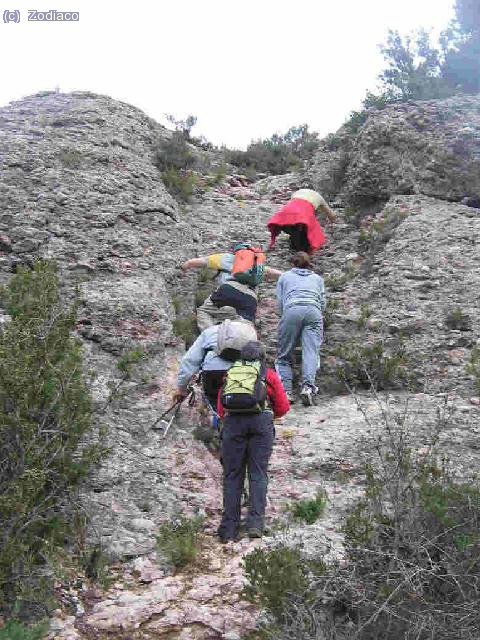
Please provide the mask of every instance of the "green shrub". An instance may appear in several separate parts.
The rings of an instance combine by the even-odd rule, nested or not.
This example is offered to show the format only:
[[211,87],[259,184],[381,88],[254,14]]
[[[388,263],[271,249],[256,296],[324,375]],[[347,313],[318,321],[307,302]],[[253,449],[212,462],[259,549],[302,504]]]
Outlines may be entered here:
[[328,499],[325,490],[319,490],[315,498],[300,500],[295,503],[290,507],[294,518],[305,522],[308,524],[312,524],[318,520],[324,512]]
[[340,149],[344,140],[338,133],[330,133],[322,140],[323,144],[328,151],[336,151]]
[[183,340],[187,349],[192,345],[198,335],[196,318],[196,314],[193,313],[188,316],[176,318],[172,323],[174,334]]
[[162,525],[157,538],[157,548],[171,563],[176,569],[181,568],[193,562],[197,556],[198,550],[198,535],[201,530],[203,523],[203,518],[198,517],[191,519],[182,516],[178,518]]
[[334,292],[338,292],[342,291],[345,287],[354,277],[356,273],[356,269],[352,264],[348,264],[345,270],[340,272],[335,272],[326,276],[325,281],[325,286],[328,291]]
[[340,306],[340,301],[337,299],[329,298],[325,309],[323,315],[323,321],[324,329],[327,330],[333,323],[335,314],[338,310]]
[[393,205],[384,209],[382,215],[373,221],[366,227],[361,229],[359,236],[358,243],[359,250],[367,259],[367,267],[373,259],[385,246],[393,236],[396,229],[410,214],[409,210]]
[[267,173],[273,175],[278,175],[286,173],[299,168],[299,160],[283,146],[279,146],[271,148],[266,146],[263,142],[259,141],[249,145],[246,151],[240,150],[230,150],[226,152],[226,158],[229,163],[238,166],[250,178],[255,179],[257,173]]
[[166,119],[174,126],[175,133],[180,134],[186,140],[191,140],[191,132],[192,128],[196,125],[197,121],[197,117],[193,115],[189,115],[186,119],[177,119],[174,115],[170,114],[165,114]]
[[367,507],[365,502],[361,501],[350,511],[346,517],[343,529],[346,544],[353,547],[363,546],[370,542],[374,529],[374,525],[369,514],[367,512]]
[[111,570],[111,562],[105,553],[100,544],[95,544],[93,547],[83,548],[77,559],[80,567],[86,577],[100,586],[104,590],[108,590],[115,580],[115,578]]
[[480,394],[480,347],[476,346],[471,352],[469,362],[466,368],[467,372],[473,376],[475,385],[478,393]]
[[221,183],[222,183],[226,176],[227,170],[225,164],[223,164],[216,168],[213,174],[207,176],[206,181],[208,187],[212,187],[216,186]]
[[212,283],[217,272],[214,270],[207,267],[202,267],[198,272],[198,281],[203,284],[210,283]]
[[326,277],[325,283],[327,290],[334,292],[338,292],[342,291],[351,279],[350,275],[344,272],[338,274],[332,274]]
[[335,370],[335,375],[339,381],[351,388],[361,388],[370,389],[372,385],[378,390],[412,385],[414,381],[411,361],[402,343],[397,341],[392,341],[388,344],[383,340],[378,340],[374,342],[365,342],[350,340],[338,346],[333,352],[337,359]]
[[216,274],[215,270],[210,269],[206,267],[202,267],[198,272],[198,276],[197,285],[195,292],[195,305],[197,308],[203,304],[209,295],[211,295],[215,285],[215,278]]
[[174,167],[171,167],[162,171],[161,177],[166,189],[173,197],[185,202],[188,202],[192,196],[198,183],[198,178],[196,174],[189,171],[181,170]]
[[67,167],[72,169],[76,169],[80,167],[82,163],[82,154],[77,150],[74,149],[70,150],[66,150],[59,153],[59,158],[63,165]]
[[3,628],[0,628],[0,640],[41,640],[47,633],[48,629],[48,625],[42,624],[28,627],[14,620],[9,620]]
[[366,325],[368,320],[371,316],[372,314],[372,310],[368,304],[366,303],[362,303],[360,309],[360,315],[357,321],[357,324],[358,328],[364,328]]
[[363,108],[360,110],[351,112],[348,119],[344,124],[345,129],[352,135],[356,135],[360,129],[365,123],[371,114],[373,109],[382,110],[392,102],[391,96],[387,93],[376,95],[368,91],[362,103]]
[[[333,640],[389,640],[395,638],[430,640],[477,639],[480,626],[480,486],[476,480],[458,482],[449,472],[450,466],[442,462],[443,457],[439,447],[443,431],[451,416],[446,407],[438,408],[435,423],[427,440],[419,447],[417,413],[409,411],[408,405],[394,410],[377,398],[383,427],[369,448],[368,461],[364,466],[364,496],[350,510],[345,522],[345,554],[340,564],[332,563],[319,571],[306,560],[303,575],[307,577],[300,590],[292,590],[270,615],[260,637],[278,640],[325,638]],[[370,411],[358,404],[372,433],[374,426],[369,419]],[[264,591],[267,602],[270,589],[275,589],[275,580],[271,579]]]
[[[117,362],[117,368],[121,374],[120,380],[110,381],[106,384],[110,392],[106,401],[102,408],[97,408],[97,414],[104,414],[111,404],[118,400],[126,394],[122,389],[126,383],[132,380],[135,374],[138,374],[139,365],[148,358],[148,353],[141,347],[136,347],[127,350],[126,349]],[[144,383],[149,378],[144,378]]]
[[143,348],[137,347],[127,351],[122,355],[117,363],[117,367],[124,375],[127,379],[131,378],[134,372],[136,367],[140,362],[146,358],[146,353]]
[[462,309],[457,307],[451,310],[446,314],[445,319],[445,325],[450,329],[454,330],[467,331],[471,329],[471,319],[469,315],[465,313]]
[[40,603],[48,598],[49,582],[42,574],[41,568],[51,545],[63,544],[72,526],[67,508],[69,491],[82,480],[104,452],[93,432],[91,401],[85,382],[81,343],[71,336],[76,324],[76,305],[67,306],[60,300],[58,279],[54,265],[39,260],[31,270],[21,268],[1,292],[1,303],[12,319],[0,332],[0,449],[3,453],[0,469],[0,599],[6,608],[17,599],[35,602],[37,587]]
[[308,573],[305,561],[298,550],[285,547],[280,547],[270,550],[256,549],[244,558],[243,565],[248,582],[244,590],[244,597],[251,602],[262,606],[276,618],[281,618],[285,607],[286,600],[293,594],[303,594],[308,586]]
[[194,157],[187,142],[186,138],[181,131],[176,131],[172,133],[171,137],[158,143],[154,151],[154,162],[158,169],[163,172],[169,169],[183,170],[187,169],[193,165],[195,161]]
[[173,296],[172,299],[172,305],[176,314],[180,314],[179,313],[181,309],[181,306],[183,302],[182,298],[178,296]]
[[195,303],[196,307],[198,307],[202,305],[211,293],[211,287],[198,287],[195,292]]
[[365,123],[368,119],[369,113],[366,109],[363,109],[358,111],[352,111],[344,125],[348,132],[355,135]]
[[441,430],[435,433],[432,442],[421,455],[416,454],[412,439],[413,424],[405,429],[405,415],[385,418],[386,432],[378,441],[376,448],[378,460],[365,465],[366,498],[352,509],[345,525],[348,565],[340,580],[363,592],[363,601],[349,602],[355,610],[360,639],[392,637],[426,637],[419,632],[426,623],[434,638],[474,638],[479,620],[480,540],[480,487],[474,483],[458,483],[449,474],[445,465],[440,464],[436,444]]
[[265,172],[271,174],[283,174],[293,170],[299,169],[304,160],[311,157],[319,145],[317,134],[309,131],[307,124],[292,127],[284,134],[275,134],[269,139],[252,141],[246,151],[238,150],[225,150],[226,161],[239,167],[244,171]]
[[[154,163],[161,172],[161,177],[166,189],[173,197],[185,202],[189,201],[199,181],[198,176],[188,169],[195,163],[195,158],[191,151],[187,141],[189,137],[188,132],[178,129],[172,133],[170,138],[161,141],[157,146],[154,152]],[[177,121],[178,125],[184,124],[183,121]]]
[[343,215],[345,222],[350,223],[355,223],[358,217],[359,212],[357,208],[352,206],[345,206],[343,209]]

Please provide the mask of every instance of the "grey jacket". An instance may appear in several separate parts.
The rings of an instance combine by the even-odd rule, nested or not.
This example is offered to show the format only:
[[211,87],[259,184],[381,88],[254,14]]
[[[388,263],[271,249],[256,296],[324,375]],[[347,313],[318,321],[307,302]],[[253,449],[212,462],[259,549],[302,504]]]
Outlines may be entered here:
[[206,371],[226,371],[234,364],[217,356],[214,350],[217,345],[217,335],[219,325],[214,325],[204,330],[192,345],[182,359],[177,379],[177,384],[180,389],[185,390],[191,378],[201,370]]
[[278,281],[276,290],[279,315],[282,315],[285,309],[293,305],[313,305],[318,308],[323,312],[326,306],[326,296],[324,282],[322,277],[308,269],[294,268],[281,275]]

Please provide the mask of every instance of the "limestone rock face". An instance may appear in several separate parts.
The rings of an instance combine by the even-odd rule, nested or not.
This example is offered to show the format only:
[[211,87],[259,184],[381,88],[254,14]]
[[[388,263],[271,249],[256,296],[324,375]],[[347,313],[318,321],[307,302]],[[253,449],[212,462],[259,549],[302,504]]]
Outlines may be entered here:
[[387,199],[394,194],[421,194],[452,201],[460,201],[464,198],[478,198],[480,193],[480,97],[453,97],[442,101],[426,101],[393,105],[380,111],[373,111],[355,136],[347,136],[342,128],[338,133],[337,144],[332,145],[332,141],[318,153],[307,173],[314,186],[328,195],[339,193],[348,204],[368,204]]
[[[193,252],[191,227],[182,220],[178,205],[166,191],[153,159],[154,144],[168,132],[139,110],[109,98],[88,93],[57,94],[49,93],[34,96],[0,109],[0,161],[2,178],[0,184],[0,282],[6,282],[18,264],[28,264],[37,256],[56,259],[66,295],[71,295],[74,285],[81,288],[77,331],[83,339],[88,368],[96,373],[91,389],[101,413],[98,419],[109,427],[110,458],[93,477],[85,498],[92,524],[91,535],[100,536],[105,550],[119,556],[136,553],[154,544],[153,524],[166,517],[174,508],[176,491],[168,484],[169,451],[156,455],[160,437],[149,429],[159,412],[170,404],[177,365],[183,346],[171,329],[175,313],[172,298],[178,294],[185,305],[194,303],[187,280],[182,291],[177,282],[178,264]],[[150,357],[139,377],[125,386],[126,396],[103,411],[111,388],[119,383],[121,376],[117,366],[121,353],[140,346]],[[151,527],[137,525],[142,519],[150,519]]]
[[177,221],[179,212],[177,204],[165,190],[159,173],[152,161],[152,146],[166,131],[137,109],[102,96],[86,93],[58,94],[39,94],[7,106],[0,111],[0,121],[2,181],[0,185],[2,246],[3,255],[0,266],[6,271],[13,265],[34,255],[55,258],[65,272],[79,272],[89,275],[89,279],[110,280],[157,267],[163,257],[154,251],[150,239],[163,243],[177,232],[179,237],[185,237],[185,230]]
[[415,374],[418,382],[422,382],[431,393],[447,389],[463,394],[465,398],[475,395],[475,385],[468,371],[469,354],[477,342],[480,323],[480,213],[477,209],[423,196],[397,196],[390,201],[378,215],[363,221],[363,228],[358,230],[360,255],[357,271],[339,293],[331,293],[330,301],[336,298],[340,305],[329,328],[325,345],[323,375],[328,374],[330,354],[350,337],[363,344],[384,340],[386,345],[402,342],[418,369]]

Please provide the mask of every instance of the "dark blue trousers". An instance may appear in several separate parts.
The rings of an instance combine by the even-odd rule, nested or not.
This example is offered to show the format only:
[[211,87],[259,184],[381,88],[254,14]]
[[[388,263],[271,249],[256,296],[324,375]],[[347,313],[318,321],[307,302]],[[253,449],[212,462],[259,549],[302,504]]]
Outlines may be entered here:
[[227,282],[222,285],[215,291],[210,296],[212,303],[218,307],[229,306],[234,307],[238,315],[252,322],[254,322],[257,309],[257,300],[256,296],[245,293],[230,285]]
[[259,414],[241,415],[230,415],[225,417],[222,434],[221,449],[223,473],[224,507],[222,520],[219,530],[219,535],[235,537],[239,529],[241,513],[241,502],[246,471],[248,469],[250,496],[250,505],[246,524],[248,528],[257,528],[263,531],[268,481],[267,473],[269,460],[272,452],[274,437],[273,417],[271,412],[266,411]]

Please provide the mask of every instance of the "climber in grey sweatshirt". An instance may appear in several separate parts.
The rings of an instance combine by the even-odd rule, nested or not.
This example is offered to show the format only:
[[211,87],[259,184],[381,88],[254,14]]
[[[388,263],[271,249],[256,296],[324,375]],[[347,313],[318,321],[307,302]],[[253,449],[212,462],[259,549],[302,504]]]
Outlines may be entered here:
[[221,358],[215,352],[217,344],[218,325],[213,325],[202,332],[189,349],[182,359],[177,379],[178,390],[183,391],[186,395],[186,390],[190,381],[194,375],[200,371],[226,371],[231,367],[232,363]]
[[278,329],[277,359],[275,365],[289,399],[293,401],[293,387],[292,358],[297,341],[301,338],[302,348],[302,385],[300,396],[305,405],[313,405],[317,389],[315,382],[315,377],[320,362],[319,353],[323,338],[323,314],[326,304],[325,288],[323,279],[312,271],[309,255],[303,252],[298,252],[293,256],[292,261],[294,268],[284,273],[279,279],[277,285],[277,295],[278,311],[281,316]]
[[[195,374],[202,370],[202,382],[204,393],[210,404],[216,408],[218,391],[222,383],[225,372],[231,367],[233,363],[222,358],[216,354],[219,325],[217,324],[204,330],[197,338],[182,358],[177,378],[177,387],[173,397],[174,401],[179,400],[188,394],[188,385]],[[238,320],[239,316],[234,308],[229,306],[223,306],[222,311],[223,317],[233,320]]]

